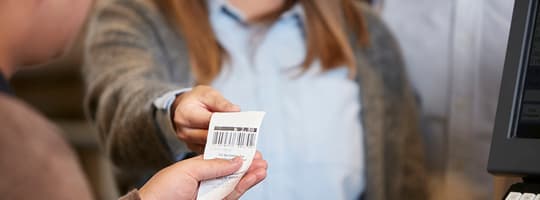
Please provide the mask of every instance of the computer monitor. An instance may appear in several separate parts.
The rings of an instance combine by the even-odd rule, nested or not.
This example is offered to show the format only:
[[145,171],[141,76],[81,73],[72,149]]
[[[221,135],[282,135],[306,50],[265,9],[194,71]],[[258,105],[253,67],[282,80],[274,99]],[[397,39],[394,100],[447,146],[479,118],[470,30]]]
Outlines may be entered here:
[[495,174],[530,176],[540,176],[540,0],[516,0],[515,4],[502,80],[493,136],[488,165],[488,172]]

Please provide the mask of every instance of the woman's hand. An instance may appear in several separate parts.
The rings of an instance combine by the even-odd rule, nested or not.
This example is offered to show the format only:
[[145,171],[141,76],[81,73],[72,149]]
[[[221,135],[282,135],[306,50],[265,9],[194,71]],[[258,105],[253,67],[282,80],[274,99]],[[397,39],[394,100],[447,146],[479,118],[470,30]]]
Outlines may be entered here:
[[187,144],[188,148],[197,153],[202,153],[205,145],[208,132],[208,128],[212,112],[237,112],[241,109],[227,100],[218,92],[212,88],[207,86],[197,86],[190,91],[178,96],[172,106],[173,112],[172,116],[175,127],[175,130],[178,138]]
[[[242,159],[238,157],[232,160],[215,159],[211,160],[203,160],[201,155],[193,158],[178,162],[160,171],[156,174],[140,189],[139,193],[142,200],[179,200],[196,199],[199,183],[201,181],[229,175],[239,170],[242,164]],[[267,163],[259,152],[257,152],[249,169],[236,186],[233,192],[224,199],[239,199],[248,189],[262,181],[266,177]]]

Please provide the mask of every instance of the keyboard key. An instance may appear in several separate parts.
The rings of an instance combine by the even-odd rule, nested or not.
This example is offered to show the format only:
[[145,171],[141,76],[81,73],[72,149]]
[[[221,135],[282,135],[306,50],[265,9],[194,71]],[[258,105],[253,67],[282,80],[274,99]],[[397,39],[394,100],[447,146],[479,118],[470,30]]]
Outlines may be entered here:
[[537,194],[536,198],[533,200],[540,200],[540,194]]
[[534,200],[536,196],[536,194],[530,193],[525,193],[521,196],[520,200]]
[[522,195],[521,193],[517,192],[510,192],[505,199],[506,200],[520,200],[520,199]]

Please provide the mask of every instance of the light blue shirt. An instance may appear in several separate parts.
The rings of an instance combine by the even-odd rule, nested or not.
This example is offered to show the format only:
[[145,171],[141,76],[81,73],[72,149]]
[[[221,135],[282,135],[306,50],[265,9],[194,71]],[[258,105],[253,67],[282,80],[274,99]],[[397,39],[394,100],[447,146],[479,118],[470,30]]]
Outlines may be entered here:
[[[239,105],[243,111],[263,111],[267,113],[262,125],[258,141],[258,150],[262,152],[269,165],[267,178],[244,195],[244,199],[270,200],[327,199],[337,200],[344,199],[357,199],[365,187],[365,169],[363,131],[360,121],[359,87],[355,81],[347,78],[348,70],[345,66],[328,71],[322,72],[319,61],[314,62],[307,72],[298,75],[301,69],[301,64],[306,55],[306,50],[303,21],[303,8],[299,4],[283,14],[272,26],[263,28],[247,25],[241,13],[223,0],[208,0],[211,25],[219,42],[227,53],[228,57],[218,77],[213,81],[212,86],[233,103]],[[161,105],[168,106],[177,92],[172,92],[161,98]]]

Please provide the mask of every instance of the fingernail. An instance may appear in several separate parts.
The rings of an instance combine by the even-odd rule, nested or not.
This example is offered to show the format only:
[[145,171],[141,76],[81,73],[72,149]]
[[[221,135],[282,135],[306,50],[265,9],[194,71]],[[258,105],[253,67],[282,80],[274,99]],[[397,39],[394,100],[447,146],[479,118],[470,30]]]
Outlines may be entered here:
[[231,109],[236,110],[240,111],[238,110],[240,110],[240,106],[233,104],[232,103]]

